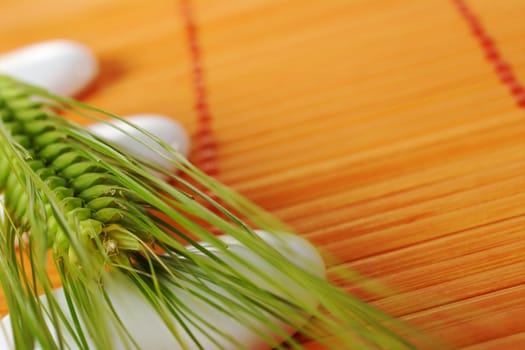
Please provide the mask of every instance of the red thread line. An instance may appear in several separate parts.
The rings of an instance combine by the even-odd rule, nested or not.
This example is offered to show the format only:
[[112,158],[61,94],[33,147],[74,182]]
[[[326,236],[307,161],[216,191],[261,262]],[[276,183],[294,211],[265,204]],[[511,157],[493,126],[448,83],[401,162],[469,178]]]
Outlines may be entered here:
[[478,41],[484,53],[486,58],[492,65],[501,83],[506,86],[520,108],[525,108],[525,90],[514,73],[512,68],[503,57],[494,41],[483,26],[480,20],[464,0],[452,0],[458,10],[469,26],[472,34]]
[[[197,116],[197,130],[195,138],[196,148],[196,159],[197,163],[203,172],[212,177],[216,177],[219,173],[217,162],[217,145],[212,128],[212,123],[213,119],[208,106],[207,99],[207,94],[201,57],[201,50],[199,45],[197,28],[194,19],[190,0],[181,0],[181,9],[182,17],[186,31],[187,41],[192,66],[193,84],[195,99],[195,104],[194,108]],[[215,201],[219,201],[218,197],[208,189],[204,192]],[[208,203],[205,205],[218,215],[219,211]],[[211,227],[211,231],[216,234],[222,233],[215,227]]]
[[207,101],[207,93],[205,83],[204,74],[201,61],[201,51],[198,39],[198,31],[194,19],[190,0],[181,0],[181,10],[186,32],[188,48],[190,54],[192,69],[194,93],[195,95],[195,109],[197,116],[197,131],[195,139],[196,145],[196,155],[197,163],[201,169],[208,175],[214,177],[218,175],[217,154],[217,146],[212,127],[212,116],[209,109]]

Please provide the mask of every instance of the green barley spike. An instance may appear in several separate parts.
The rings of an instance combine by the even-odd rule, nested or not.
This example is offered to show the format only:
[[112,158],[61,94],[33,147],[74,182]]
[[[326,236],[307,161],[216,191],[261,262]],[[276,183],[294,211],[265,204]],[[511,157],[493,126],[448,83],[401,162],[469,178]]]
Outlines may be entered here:
[[[50,190],[62,189],[67,184],[72,193],[67,197],[60,200],[59,206],[69,222],[78,222],[81,228],[83,222],[97,216],[104,217],[100,212],[93,213],[81,197],[76,196],[81,192],[98,184],[115,182],[108,171],[98,166],[94,162],[87,159],[74,147],[65,135],[56,140],[55,135],[60,132],[60,124],[50,118],[51,111],[43,112],[40,104],[30,102],[29,96],[22,94],[16,94],[8,89],[1,89],[0,94],[0,100],[3,105],[2,121],[12,121],[4,126],[8,135],[15,141],[17,137],[28,139],[23,145],[28,153],[38,155],[39,159],[28,160],[27,163],[37,176],[43,180],[53,178],[47,182]],[[13,215],[14,222],[22,226],[25,221],[27,207],[23,201],[27,196],[20,196],[19,190],[23,184],[24,179],[17,177],[21,175],[12,171],[8,165],[0,169],[0,178],[9,185],[1,188],[7,198],[14,199],[6,202],[6,206],[9,213]],[[60,242],[60,249],[57,248],[57,243],[53,241],[53,237],[62,237],[53,230],[61,230],[53,224],[47,232],[48,243],[52,246],[58,257],[64,256],[69,253],[69,245]],[[43,140],[55,141],[50,144],[43,144]],[[59,190],[56,197],[62,196],[63,191]],[[88,240],[87,245],[95,245]],[[123,212],[118,213],[123,216],[127,214]],[[131,201],[127,205],[134,205]],[[83,236],[83,231],[78,234]]]
[[[188,349],[201,348],[196,331],[216,346],[219,337],[231,340],[230,348],[243,349],[232,334],[226,334],[178,297],[174,290],[191,294],[191,299],[207,305],[248,327],[274,347],[282,348],[271,334],[284,337],[283,324],[333,349],[415,349],[414,345],[396,333],[416,334],[406,326],[342,291],[330,283],[291,263],[272,246],[255,236],[246,221],[269,233],[279,231],[285,226],[243,198],[205,175],[153,135],[147,135],[166,148],[182,175],[172,175],[161,169],[153,169],[172,179],[175,187],[152,175],[142,160],[129,157],[57,114],[64,111],[95,120],[100,116],[118,117],[75,101],[54,96],[43,90],[0,76],[0,193],[4,194],[6,214],[0,238],[0,281],[10,310],[12,330],[17,349],[32,349],[37,342],[44,350],[67,349],[112,349],[113,343],[112,332],[118,332],[129,349],[135,349],[134,335],[127,331],[106,294],[106,284],[112,281],[123,281],[139,291],[143,299],[162,319],[166,327],[180,344],[192,342]],[[211,231],[218,230],[235,238],[254,254],[316,298],[320,305],[315,307],[297,298],[289,299],[283,286],[258,265],[231,251]],[[58,271],[68,305],[59,308],[46,267],[50,255],[52,264]],[[14,242],[28,232],[28,241],[17,254]],[[303,326],[305,314],[315,318],[314,326]],[[301,349],[300,343],[292,338],[287,343],[288,348]],[[221,200],[221,205],[208,196],[209,191]],[[41,302],[40,294],[45,294],[48,303]],[[260,285],[270,285],[271,292]]]

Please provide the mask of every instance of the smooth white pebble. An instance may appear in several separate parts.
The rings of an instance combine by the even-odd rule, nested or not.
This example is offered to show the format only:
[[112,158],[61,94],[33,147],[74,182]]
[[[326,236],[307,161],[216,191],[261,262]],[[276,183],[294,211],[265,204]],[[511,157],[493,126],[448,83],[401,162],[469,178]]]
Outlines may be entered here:
[[[169,349],[173,350],[186,349],[197,349],[188,333],[177,320],[172,318],[181,339],[187,347],[180,344],[168,329],[165,323],[129,280],[109,274],[105,279],[105,286],[110,300],[123,323],[133,337],[140,349],[146,350]],[[193,288],[189,285],[181,288],[173,287],[172,291],[179,300],[217,329],[212,329],[197,318],[191,317],[195,324],[189,322],[185,323],[204,349],[210,350],[238,348],[227,335],[228,335],[247,349],[256,350],[267,350],[271,348],[264,338],[249,326],[250,320],[238,321],[197,298],[188,291]],[[248,275],[252,274],[254,280],[262,287],[296,301],[300,300],[303,304],[314,308],[318,307],[318,301],[313,294],[281,272],[279,268],[270,264],[231,236],[225,235],[218,237],[225,242],[231,252],[255,265],[272,276],[273,282],[271,286],[252,271],[246,271],[246,267],[241,265],[236,261],[229,261],[232,267]],[[296,235],[285,233],[273,234],[263,231],[255,231],[263,240],[270,244],[291,262],[322,279],[326,278],[325,265],[317,250],[306,240]],[[2,321],[3,335],[0,331],[0,349],[13,350],[10,319],[7,315]],[[278,341],[284,341],[283,337],[259,321],[252,320],[264,334]],[[54,296],[68,318],[71,319],[62,288],[54,291]],[[114,350],[126,349],[122,336],[116,331],[112,331],[112,339],[114,343]],[[273,319],[289,336],[293,334],[294,330],[282,322]],[[228,297],[233,297],[218,286],[210,286],[214,291]],[[65,334],[62,339],[72,345],[71,335]],[[283,287],[284,291],[274,289],[276,281]],[[214,296],[209,299],[221,303]],[[204,244],[205,249],[214,249]],[[303,324],[309,319],[305,315]],[[88,339],[91,348],[92,340]],[[288,315],[281,315],[284,319]]]
[[[190,139],[186,131],[181,124],[169,117],[158,114],[135,114],[123,118],[126,122],[120,120],[115,120],[105,123],[98,123],[88,126],[88,129],[97,136],[130,155],[172,172],[176,169],[174,163],[176,160],[172,155],[157,142],[139,130],[142,129],[156,137],[165,144],[171,147],[183,156],[187,158],[190,148]],[[131,123],[138,128],[135,128],[125,122]]]
[[96,57],[90,49],[80,43],[70,40],[49,40],[19,48],[4,54],[0,55],[0,73],[24,82],[44,88],[53,93],[64,96],[74,96],[83,90],[94,80],[98,73],[98,65]]

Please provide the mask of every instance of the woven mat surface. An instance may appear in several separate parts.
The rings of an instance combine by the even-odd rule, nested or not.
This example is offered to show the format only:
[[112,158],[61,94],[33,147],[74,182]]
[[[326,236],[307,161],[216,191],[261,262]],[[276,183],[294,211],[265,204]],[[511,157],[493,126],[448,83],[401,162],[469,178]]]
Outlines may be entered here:
[[92,0],[2,0],[0,15],[0,52],[45,39],[72,38],[91,46],[101,60],[101,77],[80,99],[121,115],[145,112],[164,113],[177,119],[191,132],[195,146],[191,159],[218,178],[279,217],[344,264],[393,288],[399,294],[386,298],[365,297],[370,302],[462,348],[472,350],[525,349],[525,88],[525,0],[336,0],[316,1],[294,0],[188,0],[184,1]]

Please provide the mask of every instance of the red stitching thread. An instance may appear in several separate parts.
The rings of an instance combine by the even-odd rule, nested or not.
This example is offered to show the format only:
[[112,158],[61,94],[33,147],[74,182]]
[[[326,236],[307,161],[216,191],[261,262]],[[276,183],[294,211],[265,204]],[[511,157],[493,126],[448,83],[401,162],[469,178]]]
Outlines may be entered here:
[[452,0],[460,13],[469,25],[472,35],[475,36],[484,52],[486,58],[493,66],[494,70],[502,84],[506,86],[520,108],[525,108],[525,90],[514,73],[512,68],[503,57],[499,51],[495,42],[490,36],[483,26],[480,20],[467,4],[464,0]]
[[[212,177],[216,177],[219,173],[217,161],[217,145],[212,128],[212,116],[209,109],[207,101],[207,93],[201,59],[201,50],[198,41],[198,31],[194,19],[190,0],[181,0],[181,11],[186,31],[188,48],[191,60],[194,92],[195,96],[195,104],[194,108],[197,115],[197,130],[195,138],[196,148],[196,159],[197,163],[203,172]],[[219,201],[218,197],[209,189],[204,192],[215,201]],[[217,214],[220,212],[209,203],[205,204],[209,209]],[[216,234],[222,233],[216,227],[212,227],[211,231]]]
[[212,128],[212,116],[209,109],[207,101],[207,93],[205,85],[204,74],[201,61],[201,51],[198,41],[198,33],[194,19],[190,0],[181,0],[181,10],[186,32],[188,47],[191,59],[193,79],[193,84],[195,96],[195,110],[197,114],[197,118],[196,149],[196,155],[197,163],[206,174],[214,177],[218,175],[219,171],[217,163],[217,145]]

